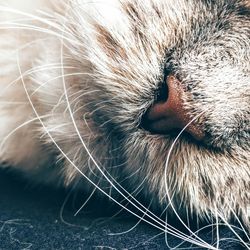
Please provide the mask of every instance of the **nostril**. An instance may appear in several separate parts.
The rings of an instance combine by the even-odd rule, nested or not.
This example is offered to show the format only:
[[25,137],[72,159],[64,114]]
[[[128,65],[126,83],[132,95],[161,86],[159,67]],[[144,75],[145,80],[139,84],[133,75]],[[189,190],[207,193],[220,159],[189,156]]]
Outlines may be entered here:
[[[189,115],[184,106],[184,98],[186,94],[183,87],[182,83],[173,75],[169,75],[165,82],[160,89],[157,97],[157,101],[149,108],[143,117],[142,122],[142,127],[147,130],[154,133],[163,134],[167,134],[174,131],[183,129],[193,118]],[[201,140],[204,136],[203,131],[196,125],[192,123],[185,130],[192,135],[195,139]]]
[[168,97],[168,86],[164,81],[159,87],[159,88],[156,93],[155,96],[155,103],[159,103],[167,101]]

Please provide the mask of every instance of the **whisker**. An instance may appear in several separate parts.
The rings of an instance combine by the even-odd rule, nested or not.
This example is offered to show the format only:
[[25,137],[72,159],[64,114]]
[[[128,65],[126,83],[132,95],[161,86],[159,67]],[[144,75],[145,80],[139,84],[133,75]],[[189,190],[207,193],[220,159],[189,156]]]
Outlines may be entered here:
[[[24,122],[18,126],[6,135],[1,142],[0,147],[0,152],[3,149],[4,145],[9,138],[16,132],[20,129],[34,122],[40,120],[36,117],[34,118]],[[42,118],[40,119],[49,117],[52,115],[46,115],[39,117]]]
[[92,197],[94,194],[96,190],[96,189],[95,187],[89,196],[80,208],[75,212],[74,216],[77,216],[80,212],[86,205]]
[[85,73],[78,72],[74,73],[70,73],[62,75],[57,76],[50,79],[43,83],[37,88],[32,92],[30,96],[32,96],[42,88],[48,84],[49,83],[55,80],[59,79],[63,77],[69,77],[73,76],[88,75]]
[[223,220],[225,224],[233,233],[239,240],[247,249],[250,249],[250,247],[240,236],[233,228],[233,226],[229,224],[227,220],[222,214],[218,212],[218,216]]
[[63,211],[73,191],[73,188],[68,194],[65,199],[60,209],[59,215],[61,222],[68,226],[76,227],[85,229],[85,227],[80,225],[73,224],[66,221],[65,220],[63,217]]
[[[32,74],[39,72],[43,70],[54,69],[59,69],[61,68],[61,64],[55,63],[51,63],[46,65],[34,67],[24,72],[23,73],[23,77],[25,77]],[[6,91],[13,85],[22,79],[21,78],[20,76],[18,77],[7,85],[6,87],[2,89],[0,93],[2,94]],[[64,66],[64,68],[70,69],[74,69],[74,67],[70,67]],[[60,67],[58,66],[54,66],[56,65],[60,65]]]
[[150,238],[142,243],[140,243],[132,247],[128,248],[128,250],[138,249],[139,247],[145,245],[145,243],[148,243],[160,236],[164,234],[164,232],[160,232],[162,233],[157,234],[154,236]]
[[[172,202],[172,198],[171,198],[168,190],[167,177],[167,171],[170,159],[170,156],[173,150],[176,143],[180,137],[189,125],[190,125],[197,119],[207,111],[208,110],[205,110],[193,118],[179,133],[174,140],[168,152],[165,165],[164,174],[165,181],[166,193],[168,200],[169,203],[174,213],[183,226],[188,230],[191,235],[198,239],[202,242],[208,246],[210,245],[202,239],[197,235],[195,235],[192,231],[185,223],[181,218],[175,208],[173,203]],[[166,241],[167,245],[169,244]]]
[[[129,233],[135,229],[142,221],[142,217],[143,219],[146,215],[146,213],[144,213],[141,218],[140,218],[136,224],[129,229],[123,232],[117,233],[111,233],[107,234],[110,236],[116,236],[123,235]],[[149,206],[150,208],[150,205]]]
[[243,231],[245,236],[246,236],[248,241],[250,242],[250,238],[242,223],[232,207],[230,207],[230,210],[231,212],[234,216],[237,221],[241,227],[242,231]]
[[[7,7],[1,6],[0,7],[0,11],[7,13],[5,12],[7,12],[24,16],[33,20],[35,20],[54,28],[59,31],[63,31],[62,32],[63,35],[68,34],[66,35],[72,36],[72,34],[68,32],[66,32],[66,27],[61,27],[61,25],[54,22],[48,19],[40,17],[33,14],[24,12],[19,10]],[[42,28],[38,26],[34,26],[26,24],[22,24],[24,28],[25,27],[34,27],[41,31],[41,30],[45,31],[46,29],[50,33],[57,36],[61,34],[52,31],[45,28]],[[70,39],[64,36],[63,39],[70,41],[73,45],[74,44],[77,42],[73,39]],[[20,25],[14,23],[8,22],[9,24]],[[77,44],[80,45],[81,47],[81,44]]]

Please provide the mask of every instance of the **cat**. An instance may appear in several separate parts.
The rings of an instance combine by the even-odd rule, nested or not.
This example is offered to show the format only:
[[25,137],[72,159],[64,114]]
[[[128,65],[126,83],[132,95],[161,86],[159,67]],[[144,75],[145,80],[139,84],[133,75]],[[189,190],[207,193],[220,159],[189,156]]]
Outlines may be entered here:
[[[231,219],[238,219],[249,229],[250,183],[250,156],[249,152],[250,110],[250,1],[240,0],[100,0],[96,1],[78,0],[63,1],[27,0],[25,6],[17,0],[0,1],[0,90],[0,161],[2,165],[20,173],[33,182],[63,187],[71,187],[89,192],[96,189],[127,210],[126,201],[142,213],[149,213],[142,220],[153,219],[158,228],[165,230],[165,224],[137,200],[138,194],[153,207],[179,216],[181,221],[187,213],[191,216],[195,214],[201,219],[215,219],[229,225]],[[122,197],[125,203],[119,202],[118,195]]]

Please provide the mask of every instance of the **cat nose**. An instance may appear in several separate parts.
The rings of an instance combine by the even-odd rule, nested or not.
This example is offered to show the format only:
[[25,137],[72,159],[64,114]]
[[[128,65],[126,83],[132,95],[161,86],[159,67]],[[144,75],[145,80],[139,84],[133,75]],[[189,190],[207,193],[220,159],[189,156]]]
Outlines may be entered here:
[[159,101],[153,104],[145,114],[142,119],[142,127],[147,130],[154,133],[161,134],[168,134],[174,131],[181,131],[186,125],[185,131],[189,133],[193,137],[197,140],[202,140],[204,137],[204,133],[197,123],[194,122],[190,123],[194,118],[188,113],[184,107],[184,97],[186,94],[183,86],[181,82],[173,75],[169,75],[166,80],[167,88],[162,88],[162,90],[167,91],[167,94],[162,94],[166,96],[165,100]]

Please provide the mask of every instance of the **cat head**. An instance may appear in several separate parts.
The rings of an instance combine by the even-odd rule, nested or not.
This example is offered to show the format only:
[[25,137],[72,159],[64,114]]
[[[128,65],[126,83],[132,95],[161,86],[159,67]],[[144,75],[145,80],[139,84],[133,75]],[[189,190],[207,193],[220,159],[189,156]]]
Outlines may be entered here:
[[[126,0],[122,1],[100,1],[88,4],[73,0],[68,14],[72,20],[68,25],[77,43],[68,45],[72,55],[83,70],[88,70],[88,80],[82,79],[81,88],[91,94],[81,100],[91,114],[88,119],[102,137],[107,139],[107,149],[120,145],[109,156],[122,161],[127,166],[123,170],[128,176],[136,172],[131,181],[133,190],[138,180],[144,180],[144,195],[153,198],[156,204],[166,204],[166,193],[175,194],[174,202],[183,201],[184,206],[201,214],[215,213],[219,207],[227,217],[231,213],[231,209],[245,211],[249,198],[249,162],[250,58],[250,10],[247,2],[238,0],[187,0],[154,1],[144,0]],[[184,129],[176,142],[176,135]],[[93,146],[99,148],[97,141]],[[90,91],[98,91],[97,95]]]

